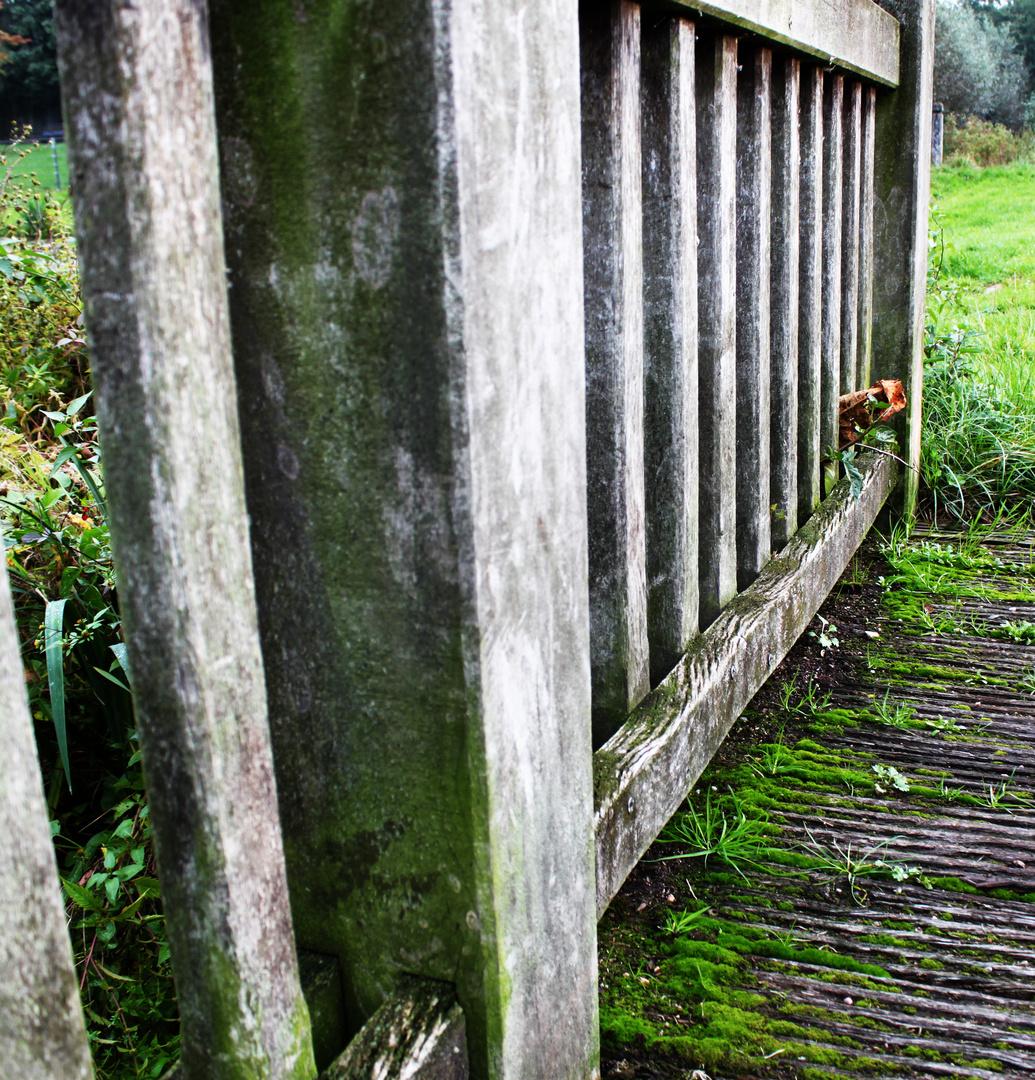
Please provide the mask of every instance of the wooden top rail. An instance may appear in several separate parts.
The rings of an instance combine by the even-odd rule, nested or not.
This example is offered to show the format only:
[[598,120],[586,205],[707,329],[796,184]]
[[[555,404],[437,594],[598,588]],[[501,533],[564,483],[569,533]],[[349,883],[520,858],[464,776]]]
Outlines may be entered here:
[[723,0],[719,2],[673,0],[662,5],[669,10],[689,11],[716,18],[808,54],[828,60],[831,64],[863,76],[890,87],[899,86],[899,23],[894,17],[871,0],[841,0],[837,3],[796,0]]

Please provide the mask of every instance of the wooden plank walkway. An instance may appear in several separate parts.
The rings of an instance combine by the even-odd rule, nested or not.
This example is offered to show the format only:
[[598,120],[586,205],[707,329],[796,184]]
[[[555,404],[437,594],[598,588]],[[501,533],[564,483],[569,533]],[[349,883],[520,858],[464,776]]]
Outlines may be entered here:
[[[745,714],[725,754],[702,779],[702,791],[735,789],[743,807],[763,805],[775,788],[760,781],[752,796],[750,777],[768,775],[780,791],[767,807],[777,857],[739,877],[717,860],[650,862],[679,849],[669,842],[655,845],[600,924],[604,1077],[690,1077],[695,1069],[714,1080],[771,1077],[817,1080],[822,1077],[1028,1077],[1035,1074],[1035,580],[1032,538],[990,537],[980,551],[961,551],[957,538],[919,537],[896,553],[896,566],[873,566],[885,583],[855,584],[862,574],[851,569],[821,614],[836,626],[841,645],[822,653],[816,640],[803,640]],[[681,934],[665,933],[675,914],[707,907]],[[793,705],[810,686],[813,704],[781,710],[780,688],[796,678],[796,690],[783,700]],[[713,969],[719,946],[732,951]],[[811,869],[785,865],[805,856]]]

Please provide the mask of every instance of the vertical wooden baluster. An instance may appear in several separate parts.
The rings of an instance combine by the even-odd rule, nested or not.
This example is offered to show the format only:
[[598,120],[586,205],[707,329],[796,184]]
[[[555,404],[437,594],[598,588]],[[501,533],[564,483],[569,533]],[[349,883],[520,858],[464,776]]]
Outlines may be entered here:
[[629,0],[614,1],[582,12],[583,191],[584,218],[589,547],[590,557],[590,614],[594,745],[603,744],[650,687],[646,607],[646,540],[644,524],[643,423],[643,327],[640,114],[640,8]]
[[854,80],[848,85],[843,116],[844,132],[842,235],[842,272],[840,393],[845,394],[857,389],[859,338],[860,259],[861,247],[860,227],[862,198],[862,111],[863,89],[861,82]]
[[799,319],[798,385],[799,395],[798,478],[798,516],[800,525],[810,517],[822,499],[821,462],[821,443],[823,287],[822,261],[823,247],[823,70],[816,65],[805,68],[801,83],[801,146]]
[[738,81],[736,267],[737,445],[737,588],[748,588],[771,555],[770,442],[770,272],[772,173],[772,51],[749,43],[742,46]]
[[772,257],[770,314],[771,392],[771,500],[774,505],[771,528],[773,548],[782,548],[797,529],[798,508],[799,330],[801,150],[800,126],[800,60],[786,57],[773,65],[772,152]]
[[[841,384],[841,321],[842,299],[843,114],[844,76],[837,72],[825,75],[823,108],[824,122],[823,170],[823,317],[821,415],[820,425],[821,447],[824,452],[838,444],[838,402]],[[836,478],[835,470],[829,470],[828,482]]]
[[0,829],[5,845],[5,867],[0,879],[0,1053],[3,1074],[13,1080],[90,1080],[93,1074],[52,843],[32,725],[25,690],[25,678],[6,565],[0,568],[0,815]]
[[696,50],[697,66],[698,289],[700,400],[700,538],[701,626],[706,628],[736,591],[736,260],[737,38],[731,35],[701,37]]
[[61,0],[55,13],[79,253],[113,546],[183,1034],[181,1068],[184,1080],[237,1080],[262,1074],[274,1080],[306,1080],[315,1075],[308,1014],[300,989],[278,813],[257,620],[227,311],[209,44],[204,5],[187,0],[134,7],[110,0],[89,4]]
[[699,627],[698,538],[698,450],[697,287],[695,45],[694,24],[684,19],[645,20],[642,34],[645,384],[645,477],[647,537],[648,628],[652,685],[668,674]]
[[872,385],[872,363],[874,260],[874,167],[876,87],[868,86],[863,88],[863,111],[861,169],[862,193],[860,215],[860,260],[858,369],[856,383],[860,389]]

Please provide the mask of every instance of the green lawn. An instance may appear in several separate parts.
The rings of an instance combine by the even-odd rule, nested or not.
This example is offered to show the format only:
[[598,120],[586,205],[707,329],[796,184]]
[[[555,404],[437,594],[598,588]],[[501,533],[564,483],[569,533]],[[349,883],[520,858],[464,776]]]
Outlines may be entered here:
[[1016,164],[992,168],[942,168],[932,175],[932,267],[939,268],[930,285],[928,310],[930,363],[926,375],[924,457],[926,479],[933,490],[941,484],[946,501],[963,509],[962,490],[972,502],[967,511],[1003,507],[1022,512],[1035,502],[1035,165]]
[[[50,190],[55,190],[58,186],[57,182],[59,177],[61,192],[67,191],[68,183],[67,150],[65,143],[58,143],[53,149],[47,142],[37,146],[28,148],[27,156],[19,161],[18,156],[25,147],[11,151],[9,147],[0,146],[0,154],[14,160],[12,176],[16,178],[28,178],[34,173],[42,186]],[[55,170],[54,156],[55,148],[57,157],[57,174]]]

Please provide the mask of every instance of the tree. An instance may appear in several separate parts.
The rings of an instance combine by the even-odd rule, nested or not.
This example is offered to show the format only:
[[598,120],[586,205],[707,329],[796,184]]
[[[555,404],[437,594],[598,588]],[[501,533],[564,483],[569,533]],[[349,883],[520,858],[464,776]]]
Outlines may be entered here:
[[0,70],[10,61],[10,53],[6,51],[6,47],[23,45],[28,43],[28,39],[19,36],[0,29]]
[[0,69],[0,89],[3,95],[7,123],[16,120],[26,122],[35,117],[58,116],[60,100],[53,21],[53,0],[4,0],[0,13],[0,49],[8,54]]
[[[976,9],[975,5],[944,0],[939,0],[937,13],[934,82],[935,99],[942,102],[948,112],[964,115],[974,115],[1017,129],[1024,119],[1024,103],[1027,96],[1028,73],[1017,43],[1007,24],[991,13]],[[1035,4],[1035,0],[1024,1]]]

